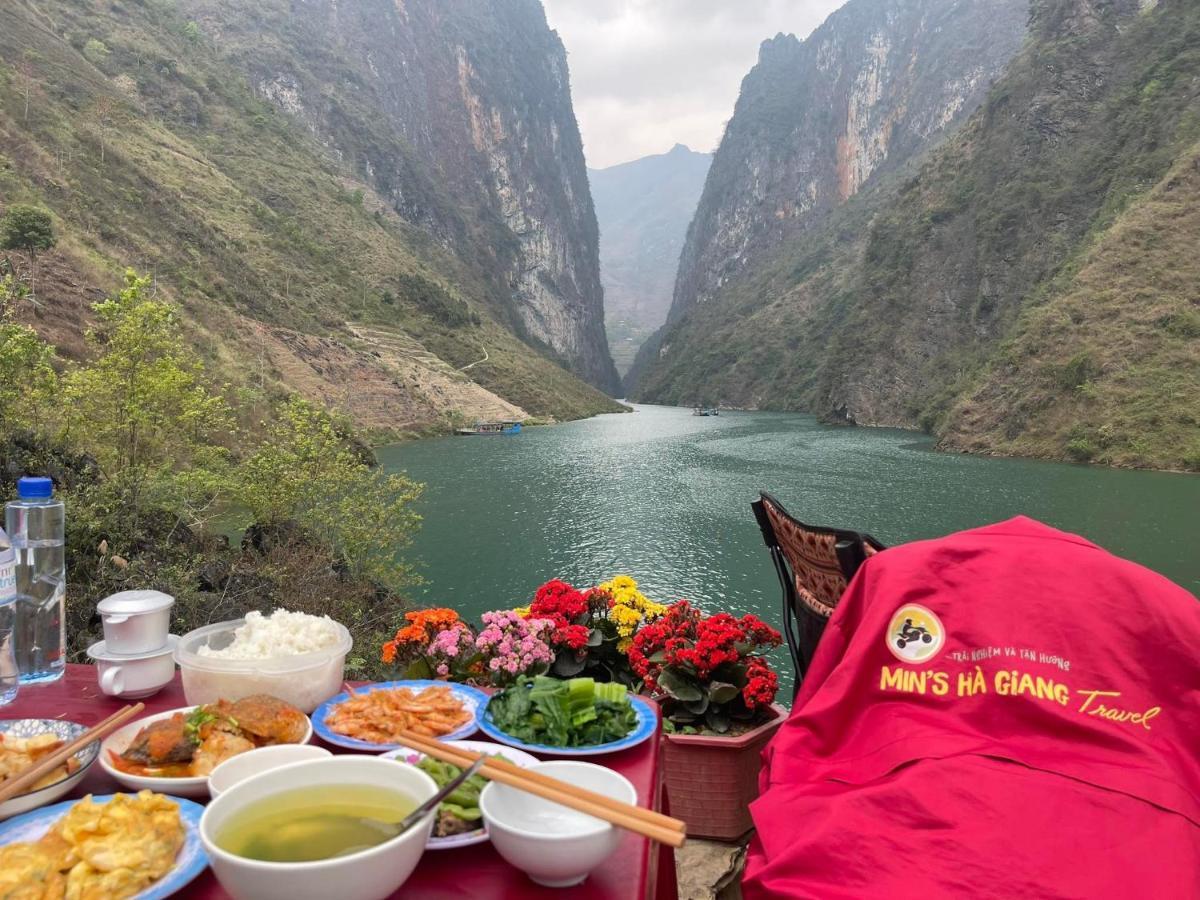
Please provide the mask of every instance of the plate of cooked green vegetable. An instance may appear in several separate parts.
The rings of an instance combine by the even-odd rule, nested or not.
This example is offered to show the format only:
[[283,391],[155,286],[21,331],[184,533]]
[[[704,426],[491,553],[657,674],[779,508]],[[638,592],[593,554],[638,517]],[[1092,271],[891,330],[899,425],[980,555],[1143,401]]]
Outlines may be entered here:
[[[440,804],[433,831],[427,843],[427,849],[448,849],[482,843],[489,839],[478,805],[480,792],[488,782],[482,775],[477,774],[461,785]],[[461,773],[460,767],[431,758],[411,748],[401,747],[386,753],[382,757],[396,759],[414,765],[432,777],[439,789]],[[518,749],[483,741],[460,740],[445,742],[450,746],[491,756],[501,757],[518,766],[527,767],[539,763],[537,758]]]
[[656,711],[644,698],[629,693],[623,684],[597,683],[590,678],[559,679],[540,676],[516,684],[492,696],[479,723],[480,730],[497,742],[525,751],[563,756],[591,756],[614,752],[638,745],[653,735],[658,723]]

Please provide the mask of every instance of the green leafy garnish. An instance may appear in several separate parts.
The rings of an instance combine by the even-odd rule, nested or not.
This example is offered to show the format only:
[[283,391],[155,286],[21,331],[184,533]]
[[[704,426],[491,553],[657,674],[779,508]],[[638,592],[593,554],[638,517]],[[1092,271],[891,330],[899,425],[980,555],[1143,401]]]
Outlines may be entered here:
[[488,712],[493,723],[504,732],[525,742],[561,747],[582,747],[599,745],[623,738],[636,728],[637,717],[624,686],[617,683],[596,684],[592,678],[557,679],[540,676],[529,682],[517,684],[494,696],[489,703]]
[[199,706],[187,715],[184,728],[185,734],[192,743],[198,746],[203,741],[200,731],[203,726],[216,721],[220,718],[226,719],[232,727],[237,728],[237,722],[233,717],[226,715],[219,716],[206,706]]

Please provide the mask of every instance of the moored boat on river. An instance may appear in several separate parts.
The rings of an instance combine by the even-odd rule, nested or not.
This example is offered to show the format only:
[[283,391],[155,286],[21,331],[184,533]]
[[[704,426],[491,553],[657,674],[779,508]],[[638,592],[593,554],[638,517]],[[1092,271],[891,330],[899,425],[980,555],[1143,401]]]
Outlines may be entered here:
[[457,429],[457,434],[462,435],[510,435],[520,433],[522,427],[520,422],[515,420],[504,420],[492,422],[476,422],[473,426]]

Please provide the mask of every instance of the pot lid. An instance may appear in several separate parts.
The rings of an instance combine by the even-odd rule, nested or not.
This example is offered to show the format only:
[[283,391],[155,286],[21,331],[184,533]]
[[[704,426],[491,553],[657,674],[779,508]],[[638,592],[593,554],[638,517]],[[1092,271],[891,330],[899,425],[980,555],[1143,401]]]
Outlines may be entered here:
[[102,615],[124,615],[154,612],[172,606],[175,602],[172,596],[153,590],[131,590],[117,593],[105,598],[97,604],[97,611]]
[[119,654],[108,651],[105,640],[101,640],[89,646],[86,652],[91,659],[99,661],[124,662],[156,657],[169,654],[173,654],[178,645],[180,637],[171,633],[167,638],[167,642],[162,647],[140,653],[128,654]]

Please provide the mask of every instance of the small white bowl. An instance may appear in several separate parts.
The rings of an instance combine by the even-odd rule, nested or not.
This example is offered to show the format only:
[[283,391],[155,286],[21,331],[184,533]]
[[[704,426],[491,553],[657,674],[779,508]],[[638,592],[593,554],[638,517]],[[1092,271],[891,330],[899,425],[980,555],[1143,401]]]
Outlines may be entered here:
[[[535,883],[557,888],[577,885],[616,850],[621,834],[611,824],[503,784],[490,782],[480,794],[480,806],[492,843],[503,858],[526,873]],[[623,775],[602,766],[578,761],[552,761],[533,766],[531,770],[630,804],[637,802],[636,788]]]
[[293,763],[330,757],[333,753],[325,748],[307,744],[283,744],[263,747],[234,756],[215,767],[208,777],[208,788],[210,796],[215,798],[236,784],[256,775]]
[[433,779],[413,766],[376,757],[347,755],[286,765],[241,781],[209,803],[200,821],[199,833],[215,876],[224,890],[236,900],[384,900],[404,883],[418,863],[434,823],[435,810],[404,833],[371,848],[331,859],[293,863],[269,862],[240,857],[221,848],[214,840],[228,821],[251,804],[295,787],[363,785],[400,790],[420,804],[437,792]]
[[[118,756],[124,751],[143,728],[156,721],[169,718],[177,713],[189,714],[195,706],[188,706],[144,717],[126,725],[114,732],[102,742],[99,762],[104,771],[125,787],[135,791],[145,789],[159,793],[194,799],[209,797],[208,776],[180,777],[156,777],[135,775],[123,772],[113,766],[110,760],[110,752]],[[306,744],[310,742],[313,734],[311,724],[306,717],[306,733],[301,743]]]

